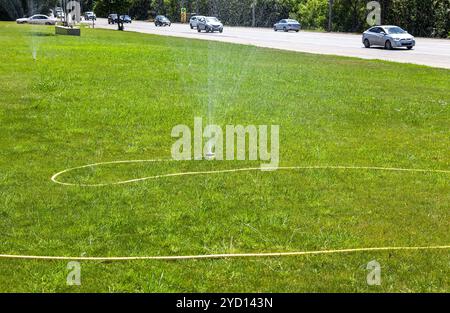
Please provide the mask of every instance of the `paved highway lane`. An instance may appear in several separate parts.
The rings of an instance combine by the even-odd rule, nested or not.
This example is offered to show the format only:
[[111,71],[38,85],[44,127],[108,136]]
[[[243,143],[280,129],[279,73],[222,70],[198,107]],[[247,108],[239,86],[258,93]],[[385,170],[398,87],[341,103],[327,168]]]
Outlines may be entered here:
[[[153,23],[134,21],[130,24],[125,24],[125,30],[144,33],[180,37],[219,41],[233,43],[247,44],[255,46],[310,53],[346,56],[367,59],[378,59],[404,63],[411,63],[450,69],[450,40],[416,38],[417,46],[411,51],[400,49],[391,51],[378,48],[367,49],[362,46],[361,35],[338,33],[323,33],[302,31],[298,33],[292,32],[275,32],[270,28],[225,27],[224,33],[198,33],[195,29],[191,30],[188,24],[174,24],[170,27],[156,27]],[[108,25],[107,19],[97,19],[96,27],[111,29],[117,29],[117,25]]]

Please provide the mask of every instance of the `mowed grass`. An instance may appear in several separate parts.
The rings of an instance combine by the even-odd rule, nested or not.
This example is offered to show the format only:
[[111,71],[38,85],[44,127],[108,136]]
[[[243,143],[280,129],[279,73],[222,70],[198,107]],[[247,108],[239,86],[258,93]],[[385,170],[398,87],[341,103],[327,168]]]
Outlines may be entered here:
[[[170,158],[172,128],[179,123],[193,127],[194,116],[221,125],[280,125],[280,157],[282,166],[336,165],[439,169],[450,170],[450,71],[412,65],[286,52],[247,46],[84,28],[81,37],[53,36],[53,27],[33,27],[0,22],[0,254],[72,256],[135,256],[304,251],[309,250],[394,246],[429,246],[450,244],[449,174],[384,172],[358,170],[318,170],[236,173],[167,178],[126,185],[94,188],[61,186],[51,182],[50,177],[63,169],[99,162],[122,160]],[[82,262],[82,286],[66,286],[67,262],[0,259],[0,292],[210,292],[449,292],[450,250],[435,251],[365,252],[339,255],[209,260],[110,262]],[[247,166],[248,162],[197,162],[110,165],[68,173],[60,179],[99,183],[183,171]],[[382,286],[368,286],[366,265],[374,259],[382,265]]]

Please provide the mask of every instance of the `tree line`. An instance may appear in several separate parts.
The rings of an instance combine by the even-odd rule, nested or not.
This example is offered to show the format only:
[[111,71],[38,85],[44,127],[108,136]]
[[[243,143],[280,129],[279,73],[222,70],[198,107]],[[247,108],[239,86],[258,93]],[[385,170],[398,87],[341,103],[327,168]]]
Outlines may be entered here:
[[[127,13],[137,19],[146,20],[154,18],[158,14],[165,15],[174,22],[180,21],[180,12],[182,7],[186,8],[188,13],[192,14],[211,15],[219,17],[225,25],[240,26],[246,26],[269,27],[282,18],[293,18],[300,21],[304,29],[324,30],[344,32],[361,32],[368,28],[366,19],[369,12],[366,7],[369,0],[82,0],[82,6],[85,11],[93,9],[97,15],[105,17],[110,13],[116,12]],[[406,29],[416,36],[448,38],[450,30],[450,0],[378,0],[381,6],[381,18],[382,24],[394,24]],[[21,17],[31,11],[38,13],[48,13],[48,9],[58,4],[59,0],[0,0],[0,20],[11,20]],[[330,14],[330,3],[332,9]]]

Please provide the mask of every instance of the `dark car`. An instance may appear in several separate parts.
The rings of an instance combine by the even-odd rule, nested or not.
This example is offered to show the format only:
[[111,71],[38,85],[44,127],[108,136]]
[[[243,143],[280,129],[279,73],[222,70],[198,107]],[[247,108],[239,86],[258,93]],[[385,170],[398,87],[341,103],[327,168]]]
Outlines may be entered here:
[[124,23],[132,23],[132,20],[130,16],[128,15],[121,15],[120,18],[123,22]]
[[171,22],[170,21],[167,17],[161,15],[157,15],[155,19],[155,26],[171,26]]
[[108,17],[108,24],[114,24],[118,22],[118,15],[116,14],[109,14]]

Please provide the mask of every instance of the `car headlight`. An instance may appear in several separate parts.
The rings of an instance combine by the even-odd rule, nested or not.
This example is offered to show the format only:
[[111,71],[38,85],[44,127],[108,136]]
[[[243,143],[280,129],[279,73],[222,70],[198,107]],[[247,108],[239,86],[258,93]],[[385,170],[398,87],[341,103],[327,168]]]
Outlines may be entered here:
[[400,41],[402,39],[400,38],[394,38],[395,41]]

